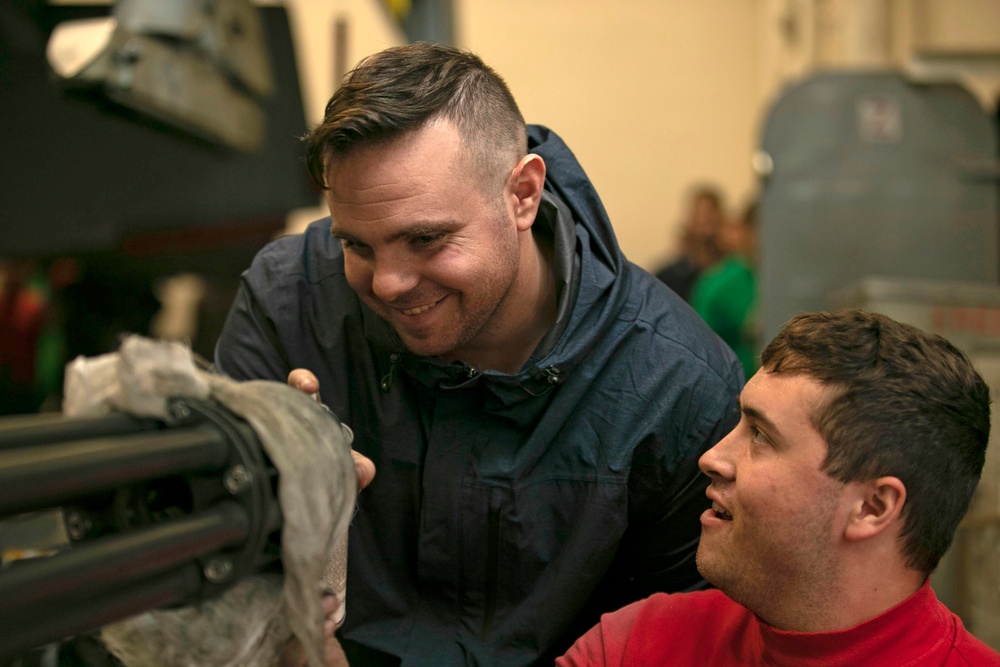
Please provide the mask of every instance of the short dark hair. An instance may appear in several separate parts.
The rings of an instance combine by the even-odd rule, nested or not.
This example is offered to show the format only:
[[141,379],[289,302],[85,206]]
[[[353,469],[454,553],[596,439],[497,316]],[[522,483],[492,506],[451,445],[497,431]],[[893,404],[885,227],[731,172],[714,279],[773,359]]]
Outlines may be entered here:
[[706,182],[702,182],[694,184],[689,191],[688,200],[692,203],[702,200],[706,200],[717,210],[721,212],[724,207],[724,197],[720,188],[712,183]]
[[504,80],[475,54],[455,48],[421,42],[387,49],[362,60],[349,74],[328,102],[323,120],[307,135],[307,166],[312,177],[321,188],[326,189],[324,165],[328,156],[345,154],[358,145],[390,140],[438,118],[445,118],[453,122],[459,131],[473,167],[483,178],[485,184],[505,183],[510,171],[527,152],[525,120]]
[[903,512],[902,550],[910,567],[929,575],[951,543],[960,520],[967,511],[981,475],[990,428],[990,397],[987,385],[966,356],[944,338],[873,312],[851,309],[834,312],[802,314],[792,318],[762,352],[762,366],[768,373],[807,374],[833,389],[811,419],[829,447],[823,470],[841,482],[867,481],[882,476],[896,476],[908,490]]

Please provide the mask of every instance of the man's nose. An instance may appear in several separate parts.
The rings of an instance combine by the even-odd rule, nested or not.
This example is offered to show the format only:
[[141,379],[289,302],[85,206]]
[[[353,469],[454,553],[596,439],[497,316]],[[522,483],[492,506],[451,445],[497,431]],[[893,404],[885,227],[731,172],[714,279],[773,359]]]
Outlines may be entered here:
[[740,427],[738,424],[731,432],[702,455],[698,462],[699,468],[706,474],[714,479],[724,479],[731,480],[734,476],[734,448],[737,443],[737,438]]
[[419,283],[419,275],[415,268],[403,258],[394,254],[376,259],[372,277],[372,290],[376,297],[385,302],[392,303],[401,296],[414,288]]

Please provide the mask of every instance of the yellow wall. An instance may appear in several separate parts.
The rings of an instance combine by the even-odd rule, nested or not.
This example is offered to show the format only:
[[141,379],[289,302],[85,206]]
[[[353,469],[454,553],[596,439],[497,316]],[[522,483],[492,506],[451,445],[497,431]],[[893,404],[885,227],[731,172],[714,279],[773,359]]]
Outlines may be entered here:
[[[573,149],[602,196],[626,256],[652,270],[673,252],[686,189],[697,181],[714,181],[724,190],[734,211],[756,192],[756,179],[750,163],[768,107],[785,83],[818,68],[868,66],[884,56],[886,66],[907,67],[914,53],[941,50],[1000,54],[1000,33],[992,19],[1000,14],[999,0],[630,0],[454,0],[457,45],[476,51],[508,81],[529,122],[546,124],[559,133]],[[317,122],[334,85],[334,22],[341,18],[348,22],[348,68],[365,56],[405,40],[376,0],[286,0],[298,44],[308,122]],[[966,81],[986,104],[1000,93],[1000,64],[985,72],[980,69]],[[292,229],[324,213],[319,207],[291,215]],[[871,49],[857,40],[867,34]]]
[[459,4],[456,27],[459,44],[478,53],[508,81],[528,122],[546,124],[562,136],[577,155],[603,199],[627,257],[650,269],[674,247],[676,227],[685,189],[695,181],[715,180],[738,206],[755,185],[750,163],[757,132],[756,77],[758,73],[754,3],[746,0],[633,0],[611,3],[601,0],[507,0],[503,2],[468,0]]
[[320,121],[327,101],[334,91],[336,82],[334,38],[337,20],[345,20],[347,27],[346,61],[348,70],[362,58],[385,48],[403,43],[404,39],[402,32],[389,22],[379,4],[373,0],[283,0],[282,2],[266,4],[282,4],[287,8],[294,40],[298,47],[297,53],[307,121],[311,125]]
[[[754,2],[739,0],[635,0],[614,4],[592,0],[514,1],[460,0],[456,2],[456,32],[459,45],[477,52],[508,81],[528,121],[548,125],[566,140],[592,178],[609,211],[627,257],[650,269],[673,250],[684,190],[694,181],[716,180],[738,206],[755,185],[749,163],[757,132],[757,58]],[[333,88],[333,25],[337,18],[347,18],[349,28],[349,59],[352,65],[366,55],[403,40],[374,1],[287,0],[299,49],[308,122],[316,122]],[[290,226],[295,229],[323,212],[319,208],[293,214]]]
[[[337,78],[335,70],[336,54],[334,40],[338,21],[345,22],[347,39],[344,54],[348,70],[366,56],[392,46],[402,44],[405,38],[401,31],[388,20],[380,5],[374,0],[284,0],[283,5],[287,8],[294,42],[297,47],[297,57],[307,123],[311,126],[321,121],[325,105],[335,89]],[[288,232],[298,232],[311,222],[330,214],[319,198],[315,207],[296,210],[289,213],[286,226]],[[269,0],[257,4],[275,4]]]

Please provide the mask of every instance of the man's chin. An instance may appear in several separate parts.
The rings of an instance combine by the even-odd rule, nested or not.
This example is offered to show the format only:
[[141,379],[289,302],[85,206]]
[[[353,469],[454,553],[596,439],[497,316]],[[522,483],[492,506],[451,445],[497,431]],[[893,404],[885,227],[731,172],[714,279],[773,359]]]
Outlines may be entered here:
[[716,553],[711,553],[700,544],[696,553],[696,566],[699,573],[704,579],[714,586],[719,587],[718,581],[725,578],[720,576],[721,565],[719,562],[719,555]]
[[400,339],[409,352],[420,357],[445,357],[454,349],[454,345],[447,344],[437,340],[426,339],[403,335],[397,330]]

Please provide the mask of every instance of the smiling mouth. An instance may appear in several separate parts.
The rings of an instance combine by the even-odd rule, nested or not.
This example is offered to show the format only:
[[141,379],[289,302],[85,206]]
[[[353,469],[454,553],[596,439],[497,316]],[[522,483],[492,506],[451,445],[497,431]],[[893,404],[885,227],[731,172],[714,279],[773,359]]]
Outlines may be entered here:
[[420,314],[429,310],[438,304],[442,299],[441,299],[429,304],[419,306],[412,308],[398,311],[405,315],[412,316]]
[[712,504],[712,509],[715,513],[718,518],[727,521],[732,521],[732,515],[721,507],[718,503],[714,502]]

